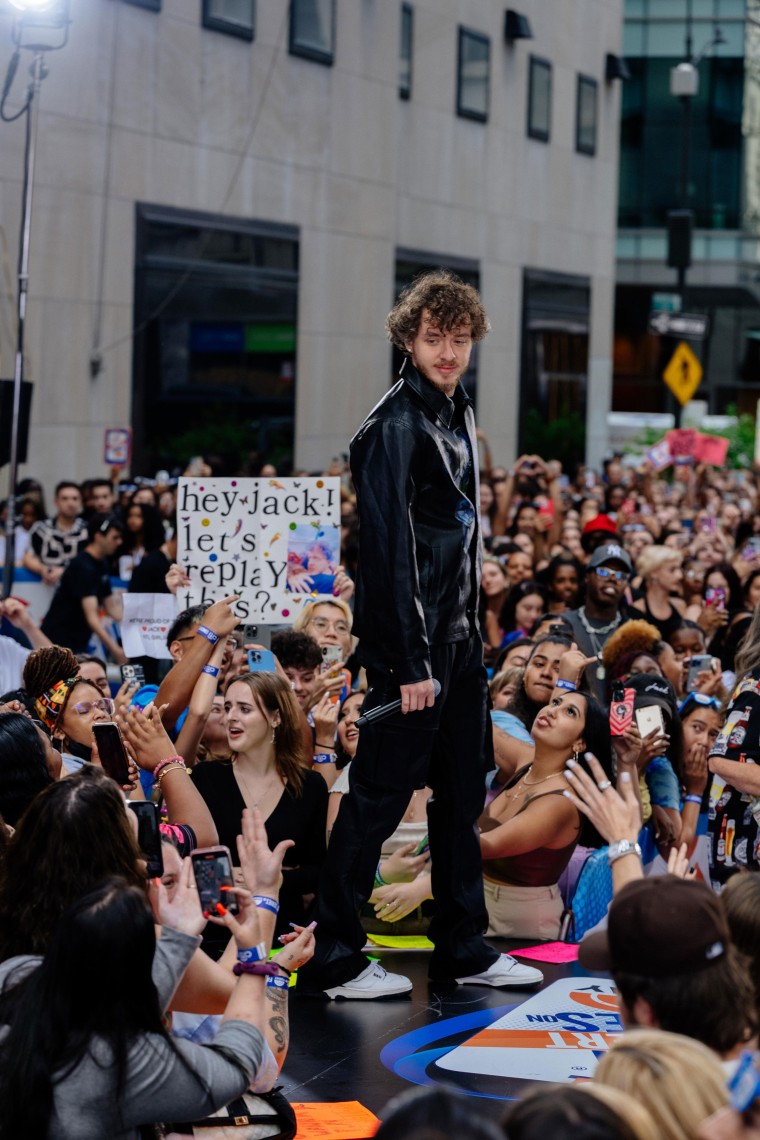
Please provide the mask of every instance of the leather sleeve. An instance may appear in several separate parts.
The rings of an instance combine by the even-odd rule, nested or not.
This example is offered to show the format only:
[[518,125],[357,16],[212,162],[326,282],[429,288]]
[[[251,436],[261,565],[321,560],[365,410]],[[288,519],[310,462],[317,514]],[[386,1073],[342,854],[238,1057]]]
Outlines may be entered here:
[[360,527],[359,553],[365,612],[372,614],[373,627],[379,634],[379,644],[400,685],[409,684],[431,677],[430,654],[421,598],[413,523],[416,489],[413,465],[418,444],[413,429],[395,420],[369,421],[354,443],[352,451],[352,469],[357,489]]

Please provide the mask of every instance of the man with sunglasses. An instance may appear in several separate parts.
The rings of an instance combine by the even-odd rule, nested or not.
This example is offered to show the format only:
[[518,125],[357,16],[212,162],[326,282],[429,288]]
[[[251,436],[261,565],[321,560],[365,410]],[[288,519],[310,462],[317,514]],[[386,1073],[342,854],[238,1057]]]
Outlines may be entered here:
[[607,543],[596,548],[587,564],[585,586],[585,601],[582,606],[563,615],[572,625],[574,639],[580,651],[588,657],[597,656],[597,663],[587,670],[586,674],[592,694],[603,704],[607,703],[604,667],[601,662],[601,653],[606,641],[621,624],[634,616],[625,602],[625,594],[634,568],[628,553],[618,543]]

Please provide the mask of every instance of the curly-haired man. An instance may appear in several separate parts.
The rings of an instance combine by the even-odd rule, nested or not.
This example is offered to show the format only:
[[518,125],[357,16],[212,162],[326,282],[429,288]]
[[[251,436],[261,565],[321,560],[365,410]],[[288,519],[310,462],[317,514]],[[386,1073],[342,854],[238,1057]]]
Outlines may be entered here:
[[[399,822],[415,789],[432,786],[428,817],[435,913],[429,932],[435,947],[430,960],[431,979],[501,986],[538,984],[542,974],[499,953],[484,940],[487,923],[476,821],[483,805],[483,775],[492,766],[486,680],[477,614],[481,559],[477,454],[473,409],[460,383],[468,367],[472,348],[488,332],[488,320],[477,292],[450,272],[438,271],[419,277],[401,297],[386,322],[390,339],[407,354],[400,380],[373,410],[351,443],[351,469],[356,489],[360,531],[354,630],[369,683],[365,712],[401,697],[401,711],[363,727],[350,776],[350,792],[341,808],[320,882],[316,955],[301,973],[298,992],[322,990],[332,997],[371,999],[409,992],[412,982],[368,962],[361,952],[365,936],[355,908],[370,896],[381,846]],[[436,700],[433,677],[441,684]]]

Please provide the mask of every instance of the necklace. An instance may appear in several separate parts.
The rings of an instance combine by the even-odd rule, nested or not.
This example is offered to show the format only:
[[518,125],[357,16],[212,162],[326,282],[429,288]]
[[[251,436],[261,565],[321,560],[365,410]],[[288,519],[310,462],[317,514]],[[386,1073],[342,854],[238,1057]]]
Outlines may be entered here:
[[245,794],[243,798],[250,801],[249,806],[258,810],[261,804],[269,793],[270,789],[274,786],[279,777],[276,768],[273,775],[267,783],[263,791],[259,794],[258,799],[254,798],[240,768],[237,765],[233,760],[233,772],[242,785]]
[[599,640],[599,636],[609,633],[618,627],[622,619],[618,611],[614,620],[605,626],[592,627],[587,617],[584,605],[577,612],[582,624],[590,639],[594,653],[599,658],[596,670],[597,680],[604,681],[606,674],[606,670],[601,660],[601,652],[605,642]]
[[528,772],[532,770],[533,765],[530,765],[523,776],[518,783],[523,786],[519,787],[508,797],[510,801],[516,799],[518,795],[523,794],[524,787],[531,787],[536,786],[558,775],[564,775],[564,773],[551,773],[547,776],[541,778],[532,782],[527,779]]

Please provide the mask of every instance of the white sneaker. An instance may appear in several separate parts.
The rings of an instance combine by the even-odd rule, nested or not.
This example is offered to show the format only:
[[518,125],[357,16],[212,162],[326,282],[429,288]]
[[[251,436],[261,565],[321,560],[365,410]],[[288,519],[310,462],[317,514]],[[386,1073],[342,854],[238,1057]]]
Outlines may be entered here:
[[455,979],[460,984],[476,984],[487,985],[495,987],[532,986],[540,985],[543,981],[543,974],[536,968],[519,963],[516,959],[507,954],[502,954],[488,969],[478,974]]
[[412,982],[407,977],[388,972],[376,962],[372,962],[356,977],[336,987],[330,988],[324,991],[330,999],[340,998],[358,1000],[371,1000],[409,993],[412,989]]

